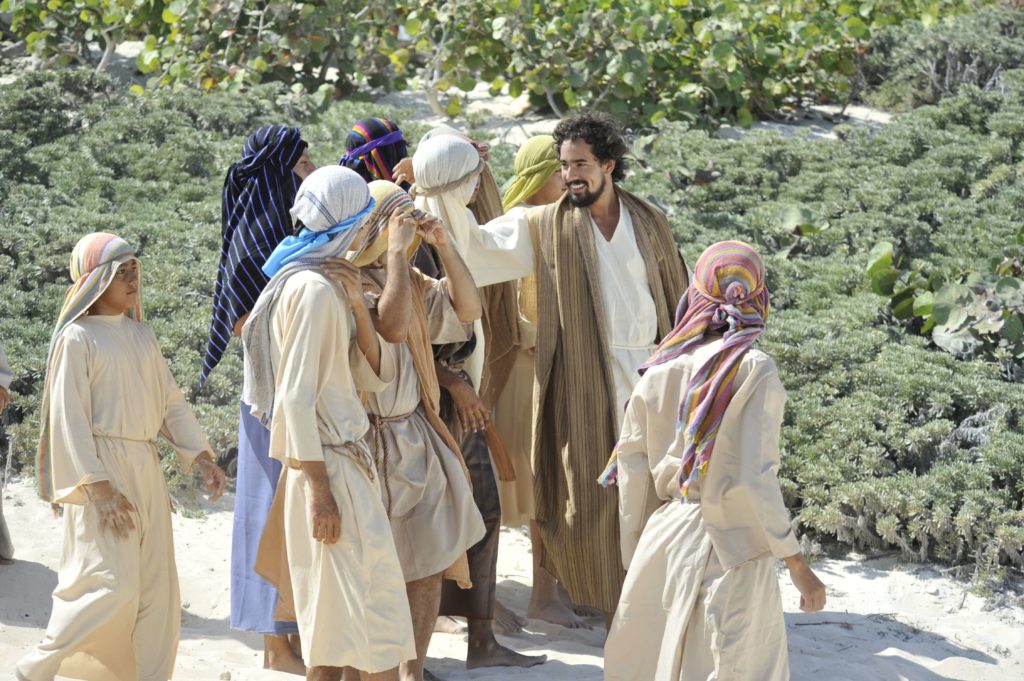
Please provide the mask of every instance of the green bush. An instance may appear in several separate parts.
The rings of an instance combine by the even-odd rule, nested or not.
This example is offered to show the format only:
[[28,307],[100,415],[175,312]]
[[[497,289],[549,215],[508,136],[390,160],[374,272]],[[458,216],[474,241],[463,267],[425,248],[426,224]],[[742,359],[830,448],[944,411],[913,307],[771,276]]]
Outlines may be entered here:
[[[966,564],[989,576],[1007,565],[1021,566],[1024,543],[1024,388],[999,363],[981,356],[963,360],[938,350],[911,324],[896,318],[865,275],[873,246],[885,240],[901,253],[907,267],[950,273],[985,272],[1013,246],[1024,201],[1024,190],[1015,172],[998,174],[1000,166],[1018,167],[1013,130],[998,123],[1021,102],[1012,88],[1003,95],[970,89],[935,106],[919,108],[876,133],[839,127],[839,141],[829,142],[757,133],[729,142],[672,122],[632,141],[637,159],[626,186],[664,207],[690,264],[711,242],[736,237],[758,244],[767,261],[774,310],[761,346],[775,357],[789,394],[783,438],[782,480],[786,499],[803,533],[814,539],[867,548],[894,547],[913,557]],[[0,107],[0,128],[29,141],[16,175],[4,175],[0,201],[0,333],[15,368],[13,422],[16,463],[28,471],[38,426],[37,413],[47,341],[66,282],[66,258],[73,244],[84,232],[107,228],[142,246],[145,309],[170,365],[218,451],[229,461],[234,447],[242,363],[235,343],[202,392],[195,390],[206,336],[219,244],[219,201],[223,171],[239,152],[246,133],[261,124],[279,121],[301,124],[316,163],[335,162],[350,123],[372,111],[397,118],[414,140],[423,129],[399,113],[346,102],[320,112],[312,99],[269,84],[247,94],[161,92],[145,99],[107,93],[104,84],[91,96],[81,76],[36,76],[0,89],[0,101],[32,101],[46,136],[20,107]],[[511,149],[499,144],[493,154],[499,181],[510,175]],[[694,175],[711,162],[721,176],[709,182]]]

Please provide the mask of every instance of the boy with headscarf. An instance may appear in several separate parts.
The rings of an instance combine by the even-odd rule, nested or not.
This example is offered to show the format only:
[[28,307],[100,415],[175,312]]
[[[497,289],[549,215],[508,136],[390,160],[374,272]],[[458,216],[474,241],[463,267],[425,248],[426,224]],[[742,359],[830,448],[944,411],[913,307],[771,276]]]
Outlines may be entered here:
[[[793,531],[777,478],[780,432],[786,395],[771,357],[752,347],[764,330],[770,308],[764,265],[757,252],[744,242],[720,242],[702,253],[679,309],[685,311],[647,364],[629,403],[614,454],[601,478],[602,485],[618,484],[622,551],[627,578],[605,648],[606,679],[646,681],[717,678],[756,681],[786,681],[789,675],[785,629],[775,559],[784,559],[801,597],[800,609],[812,613],[825,607],[825,588],[807,565]],[[662,503],[655,511],[650,502],[654,496]]]
[[[315,169],[299,129],[276,125],[261,127],[246,140],[240,161],[233,163],[226,174],[222,196],[222,247],[214,300],[210,336],[200,379],[202,385],[221,359],[232,336],[236,336],[269,279],[261,268],[275,247],[294,231],[289,213],[300,182]],[[273,613],[277,598],[276,590],[252,570],[260,540],[282,465],[268,457],[269,433],[250,413],[250,407],[243,403],[240,409],[236,489],[231,552],[231,598],[230,621],[233,628],[261,633],[264,637],[264,668],[300,674],[305,672],[302,662],[295,654],[287,637],[298,632],[293,622],[274,622]]]
[[[368,218],[375,204],[362,177],[345,167],[331,166],[316,170],[301,184],[291,215],[305,226],[297,235],[284,239],[263,267],[270,280],[243,329],[245,380],[242,397],[260,420],[270,425],[270,456],[287,466],[274,501],[281,508],[286,576],[275,584],[292,598],[309,679],[338,680],[344,667],[397,680],[399,662],[416,658],[408,601],[385,507],[382,502],[373,457],[364,441],[370,425],[357,391],[380,393],[394,380],[395,368],[390,353],[383,352],[363,297],[358,270],[340,286],[326,276],[320,266],[328,259],[342,257],[365,239]],[[394,248],[403,253],[411,242],[417,225],[410,216],[394,215],[388,226]]]
[[[365,402],[372,427],[365,440],[373,452],[382,483],[381,495],[390,516],[391,528],[406,583],[417,646],[417,658],[402,664],[402,678],[423,681],[423,666],[440,603],[442,574],[463,588],[471,586],[465,552],[484,536],[484,523],[476,507],[458,445],[438,414],[440,393],[430,344],[466,341],[472,323],[480,314],[479,296],[471,276],[447,238],[443,225],[430,216],[420,215],[418,230],[444,261],[446,276],[438,282],[410,266],[407,260],[419,242],[418,237],[406,253],[390,248],[387,224],[392,215],[413,212],[413,201],[406,192],[390,181],[372,181],[368,187],[377,204],[370,216],[368,246],[352,262],[362,268],[364,288],[379,330],[384,321],[394,334],[395,319],[406,321],[403,342],[385,344],[381,352],[390,353],[396,369],[395,380],[381,393],[367,395]],[[389,302],[382,295],[394,276],[403,286]],[[340,278],[340,272],[325,264],[328,276]]]
[[153,331],[142,323],[140,265],[131,246],[111,233],[92,233],[78,241],[71,255],[71,281],[51,339],[40,416],[41,430],[36,467],[41,498],[53,504],[63,504],[64,543],[46,640],[15,665],[15,675],[22,681],[50,681],[57,675],[94,679],[98,669],[105,678],[158,680],[171,678],[179,638],[181,611],[171,529],[170,500],[155,441],[159,434],[172,444],[185,471],[198,464],[214,500],[222,493],[225,475],[214,463],[212,449],[166,365]]

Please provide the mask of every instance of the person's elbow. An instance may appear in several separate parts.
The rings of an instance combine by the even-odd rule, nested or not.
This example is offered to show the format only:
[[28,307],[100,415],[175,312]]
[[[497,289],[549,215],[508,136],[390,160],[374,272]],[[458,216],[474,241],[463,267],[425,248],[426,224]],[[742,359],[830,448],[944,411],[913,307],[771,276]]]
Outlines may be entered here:
[[408,326],[399,324],[382,324],[378,326],[377,331],[381,338],[387,342],[397,344],[405,342],[408,336]]
[[467,302],[460,301],[460,303],[454,305],[457,318],[460,322],[466,324],[474,322],[481,318],[483,311],[478,296],[474,296],[474,300]]

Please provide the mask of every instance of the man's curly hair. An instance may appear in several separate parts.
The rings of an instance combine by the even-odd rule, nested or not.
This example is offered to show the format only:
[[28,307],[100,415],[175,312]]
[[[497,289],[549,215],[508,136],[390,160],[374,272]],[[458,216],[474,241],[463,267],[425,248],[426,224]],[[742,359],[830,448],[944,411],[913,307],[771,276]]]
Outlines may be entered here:
[[617,182],[625,179],[628,166],[625,156],[628,150],[618,123],[612,116],[606,113],[593,111],[586,111],[577,115],[560,121],[553,134],[557,150],[560,150],[564,142],[581,140],[590,145],[592,152],[600,162],[615,160],[615,166],[612,172],[612,181]]

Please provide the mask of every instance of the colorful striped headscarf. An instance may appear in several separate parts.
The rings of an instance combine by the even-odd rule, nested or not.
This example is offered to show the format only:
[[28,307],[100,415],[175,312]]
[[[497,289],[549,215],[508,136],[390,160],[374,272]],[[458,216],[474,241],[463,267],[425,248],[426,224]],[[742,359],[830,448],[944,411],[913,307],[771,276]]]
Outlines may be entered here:
[[[723,415],[734,393],[734,382],[741,359],[764,331],[770,308],[763,260],[750,245],[736,241],[726,241],[712,245],[698,259],[687,292],[688,308],[671,333],[663,340],[654,354],[640,369],[641,373],[650,367],[662,364],[692,351],[708,341],[707,333],[724,330],[722,348],[692,375],[680,404],[677,428],[685,428],[685,446],[680,469],[680,482],[683,498],[687,498],[689,485],[707,470]],[[613,453],[608,465],[598,480],[603,485],[614,484],[617,476],[617,454]]]
[[[54,348],[58,339],[67,326],[86,313],[100,298],[113,280],[119,267],[129,262],[138,260],[132,247],[126,242],[113,234],[98,232],[83,237],[75,246],[72,252],[69,267],[72,284],[68,289],[49,344],[46,376],[40,411],[41,432],[38,446],[36,466],[39,496],[44,500],[52,502],[54,490],[50,452],[49,413],[50,409],[50,380],[54,371]],[[138,321],[142,320],[140,279],[135,307],[127,312],[128,316]]]
[[408,155],[406,142],[402,132],[396,123],[382,117],[374,117],[360,121],[354,125],[346,140],[346,152],[339,160],[339,164],[358,172],[367,183],[373,180],[383,180],[392,181],[392,173],[396,164]]
[[[411,212],[415,207],[412,197],[400,187],[392,182],[381,180],[374,180],[367,185],[376,204],[368,219],[368,228],[363,247],[352,259],[353,264],[361,268],[373,263],[387,250],[388,240],[387,225],[394,211]],[[422,237],[416,235],[407,253],[411,257],[419,246]]]
[[309,144],[302,140],[299,129],[275,125],[260,127],[245,143],[241,160],[231,165],[225,179],[222,197],[222,248],[215,291],[209,339],[200,378],[201,385],[223,357],[237,321],[251,310],[269,279],[260,268],[281,240],[293,233],[293,222],[289,210],[293,204],[300,181],[292,170]]
[[537,135],[526,141],[517,152],[514,165],[515,175],[502,200],[503,209],[506,211],[526,200],[539,190],[551,177],[560,170],[560,161],[553,136],[549,135]]

